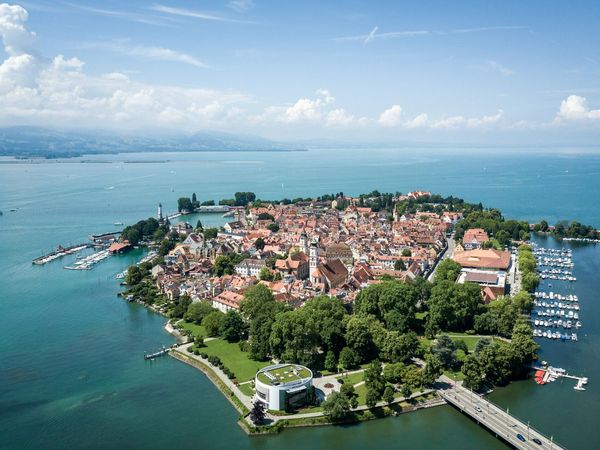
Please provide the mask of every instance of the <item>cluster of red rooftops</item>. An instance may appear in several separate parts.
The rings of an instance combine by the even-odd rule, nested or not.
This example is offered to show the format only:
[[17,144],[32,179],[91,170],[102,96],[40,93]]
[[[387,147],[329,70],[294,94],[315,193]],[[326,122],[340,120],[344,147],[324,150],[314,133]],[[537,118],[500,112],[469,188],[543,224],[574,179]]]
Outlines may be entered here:
[[[165,263],[151,269],[157,285],[170,299],[186,293],[194,300],[205,300],[221,311],[238,309],[245,289],[258,283],[266,285],[273,293],[277,300],[298,307],[312,297],[325,293],[336,296],[346,302],[352,302],[361,288],[380,282],[385,275],[402,280],[428,275],[447,246],[446,233],[461,217],[460,213],[446,212],[441,214],[422,212],[412,215],[395,215],[391,221],[386,211],[376,212],[370,208],[359,206],[359,198],[343,197],[348,206],[341,210],[337,208],[337,201],[310,201],[290,205],[272,204],[236,211],[236,220],[226,224],[214,239],[204,239],[202,235],[194,233],[191,226],[175,225],[187,237],[166,256]],[[455,259],[465,267],[501,268],[507,265],[504,254],[478,249],[476,253],[465,251]],[[251,256],[235,266],[235,274],[217,277],[211,275],[211,268],[216,258],[222,255],[240,254],[244,252]],[[426,192],[413,192],[396,200],[431,194]],[[268,228],[274,221],[280,228],[275,232]],[[261,238],[261,245],[257,245],[257,238]]]

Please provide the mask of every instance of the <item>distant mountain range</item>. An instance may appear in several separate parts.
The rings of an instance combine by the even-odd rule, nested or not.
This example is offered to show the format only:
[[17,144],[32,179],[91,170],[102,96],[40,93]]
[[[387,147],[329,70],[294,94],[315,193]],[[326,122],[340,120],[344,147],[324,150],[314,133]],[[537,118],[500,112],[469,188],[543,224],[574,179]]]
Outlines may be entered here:
[[90,154],[104,154],[146,152],[186,152],[209,151],[298,151],[303,150],[285,143],[280,143],[256,136],[213,132],[202,132],[189,135],[182,135],[155,136],[130,133],[119,133],[84,131],[61,131],[44,128],[23,126],[0,128],[0,155],[21,158],[41,157],[48,158],[59,158],[74,157]]

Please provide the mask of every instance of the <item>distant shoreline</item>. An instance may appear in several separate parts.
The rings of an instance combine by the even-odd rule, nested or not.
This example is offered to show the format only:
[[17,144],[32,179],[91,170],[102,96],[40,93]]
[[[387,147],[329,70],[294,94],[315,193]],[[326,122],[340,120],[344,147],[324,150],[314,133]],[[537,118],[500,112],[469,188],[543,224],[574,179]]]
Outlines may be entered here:
[[[165,153],[261,153],[277,153],[300,152],[308,152],[308,149],[237,149],[210,150],[208,149],[190,150],[166,149],[163,150],[116,151],[71,153],[62,154],[53,153],[33,155],[17,155],[12,152],[4,152],[0,153],[0,158],[8,158],[4,160],[0,160],[0,164],[20,164],[40,162],[65,162],[65,160],[74,160],[75,158],[110,155],[126,155],[156,153],[156,154]],[[143,161],[127,160],[120,162],[127,163],[163,163],[170,162],[170,160],[159,160]],[[83,163],[111,163],[114,161],[88,160],[81,161],[72,161]]]

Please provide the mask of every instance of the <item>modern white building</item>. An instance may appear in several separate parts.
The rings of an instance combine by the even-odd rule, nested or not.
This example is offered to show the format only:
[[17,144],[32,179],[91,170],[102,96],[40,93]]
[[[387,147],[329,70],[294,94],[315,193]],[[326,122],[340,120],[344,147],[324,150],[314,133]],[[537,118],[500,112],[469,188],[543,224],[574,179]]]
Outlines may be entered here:
[[312,386],[313,375],[311,370],[306,367],[295,364],[276,364],[264,368],[257,372],[255,379],[256,398],[264,403],[268,409],[275,410],[284,410],[303,405],[307,402]]

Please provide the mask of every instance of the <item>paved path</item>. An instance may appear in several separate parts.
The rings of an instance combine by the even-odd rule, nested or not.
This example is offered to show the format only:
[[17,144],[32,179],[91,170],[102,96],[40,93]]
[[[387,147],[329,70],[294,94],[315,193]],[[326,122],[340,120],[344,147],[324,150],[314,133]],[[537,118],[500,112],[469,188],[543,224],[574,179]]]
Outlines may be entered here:
[[[438,379],[438,393],[446,401],[470,416],[479,423],[485,426],[496,435],[518,449],[529,450],[544,448],[561,450],[563,448],[535,430],[482,397],[456,383],[445,375]],[[543,445],[536,444],[533,439],[539,439]],[[516,435],[521,434],[525,440],[521,441]]]

